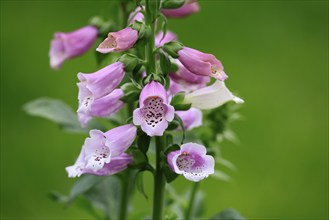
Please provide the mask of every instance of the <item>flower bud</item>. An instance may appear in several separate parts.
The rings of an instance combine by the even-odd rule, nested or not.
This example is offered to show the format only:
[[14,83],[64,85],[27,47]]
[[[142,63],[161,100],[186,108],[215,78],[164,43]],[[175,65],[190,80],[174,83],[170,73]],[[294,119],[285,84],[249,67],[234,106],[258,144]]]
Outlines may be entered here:
[[[162,9],[161,11],[166,17],[171,18],[180,18],[188,16],[194,13],[199,12],[200,8],[198,3],[195,1],[191,0],[187,0],[184,5],[178,8],[174,9]],[[172,3],[171,5],[173,5]]]
[[179,8],[183,6],[185,2],[185,0],[164,0],[162,3],[162,8],[165,9],[175,9]]

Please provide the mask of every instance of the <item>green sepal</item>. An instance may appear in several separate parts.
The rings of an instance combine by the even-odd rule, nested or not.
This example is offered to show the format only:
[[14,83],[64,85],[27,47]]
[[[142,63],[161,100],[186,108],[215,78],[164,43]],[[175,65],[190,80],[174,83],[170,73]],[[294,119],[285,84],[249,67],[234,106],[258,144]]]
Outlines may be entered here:
[[138,171],[135,177],[135,184],[138,191],[143,195],[145,199],[148,199],[148,197],[144,189],[143,176],[143,170],[139,170],[141,171]]
[[147,150],[148,151],[151,139],[152,138],[145,133],[142,133],[139,137],[138,135],[137,144],[138,148],[144,153],[146,154]]
[[177,144],[171,144],[173,145],[169,145],[164,151],[165,155],[166,155],[171,152],[174,151],[180,150],[180,146]]
[[126,72],[132,72],[139,64],[140,66],[140,61],[138,57],[132,54],[125,54],[121,56],[118,60],[118,61],[123,63],[125,67],[124,68]]
[[121,100],[126,103],[130,103],[135,101],[138,100],[140,93],[140,91],[136,90],[132,90],[134,91],[131,91],[125,94],[120,100]]
[[172,106],[176,109],[174,110],[181,111],[186,111],[190,109],[191,108],[191,104],[176,104]]
[[130,25],[131,28],[137,31],[138,31],[138,41],[134,44],[137,45],[145,45],[149,40],[151,36],[151,28],[148,26],[143,22],[142,22],[135,20],[133,24]]
[[161,50],[160,51],[160,66],[162,73],[164,77],[170,72],[171,68],[171,62],[169,57],[167,53],[166,53]]
[[166,182],[169,183],[176,179],[178,176],[178,174],[177,174],[171,170],[170,166],[166,163],[168,162],[162,162],[161,165],[161,169],[166,179]]
[[163,48],[170,56],[174,58],[178,58],[179,57],[178,52],[179,51],[183,48],[183,44],[182,44],[178,42],[169,42],[165,44],[164,44]]
[[179,8],[184,5],[185,1],[186,0],[164,0],[162,3],[162,7],[160,8],[169,9],[174,9]]
[[147,155],[138,148],[134,147],[130,147],[128,153],[129,151],[131,155],[132,153],[133,159],[133,163],[129,166],[136,168],[141,168],[147,166],[148,162],[148,158]]

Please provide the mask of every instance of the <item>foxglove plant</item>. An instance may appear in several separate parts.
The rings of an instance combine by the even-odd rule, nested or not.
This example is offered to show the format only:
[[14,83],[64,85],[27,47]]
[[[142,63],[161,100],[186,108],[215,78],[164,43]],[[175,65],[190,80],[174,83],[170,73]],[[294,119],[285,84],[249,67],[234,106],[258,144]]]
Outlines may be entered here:
[[[168,205],[172,190],[167,186],[180,175],[192,182],[199,182],[216,173],[220,167],[215,169],[215,160],[218,164],[223,160],[219,152],[219,135],[224,135],[228,127],[228,123],[235,113],[227,102],[243,103],[242,99],[235,96],[227,89],[224,82],[227,78],[223,65],[214,55],[202,52],[183,45],[178,39],[176,34],[167,30],[167,17],[176,18],[188,16],[199,11],[200,7],[196,0],[120,0],[121,17],[118,23],[98,17],[93,18],[90,25],[71,33],[56,33],[51,45],[50,54],[51,67],[58,69],[65,60],[78,56],[86,52],[99,37],[100,43],[96,49],[99,68],[93,73],[78,73],[78,105],[76,114],[60,101],[44,99],[29,103],[25,108],[28,113],[45,117],[55,121],[66,131],[88,133],[76,162],[66,168],[69,178],[80,177],[71,193],[67,204],[72,202],[72,196],[79,192],[96,207],[110,207],[104,198],[106,190],[121,188],[119,211],[115,218],[122,220],[127,218],[133,182],[144,195],[141,173],[148,171],[152,173],[154,185],[152,219],[157,220],[164,219],[164,203]],[[175,207],[180,209],[184,216],[176,216],[180,219],[193,219],[201,216],[194,216],[192,210],[195,205],[198,183],[193,183],[189,203],[176,201],[178,203]],[[103,179],[95,176],[101,176],[113,182],[113,177],[121,180],[121,186],[107,185],[102,189],[99,183]],[[105,211],[108,220],[116,209]],[[166,210],[167,215],[176,213],[167,205]],[[155,160],[148,160],[153,156]],[[185,137],[190,140],[185,142]],[[112,204],[118,204],[117,200]]]

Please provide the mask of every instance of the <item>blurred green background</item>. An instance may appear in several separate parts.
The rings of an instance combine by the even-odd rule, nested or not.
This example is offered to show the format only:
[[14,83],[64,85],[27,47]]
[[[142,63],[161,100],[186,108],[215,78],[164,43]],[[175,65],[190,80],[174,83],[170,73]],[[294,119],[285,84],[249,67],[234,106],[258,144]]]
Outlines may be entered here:
[[[200,2],[201,12],[185,19],[169,21],[169,28],[176,33],[184,44],[202,51],[215,54],[222,61],[229,76],[227,83],[230,89],[243,97],[246,102],[239,112],[244,116],[243,121],[236,122],[233,127],[240,140],[239,144],[224,142],[222,146],[223,156],[237,165],[238,171],[229,173],[233,179],[228,183],[209,178],[201,183],[206,195],[206,217],[211,215],[223,208],[234,207],[249,219],[328,219],[328,1],[231,1],[209,0]],[[1,219],[88,219],[92,216],[75,206],[66,209],[50,200],[46,194],[52,190],[67,193],[75,180],[68,179],[64,168],[73,163],[79,152],[85,136],[62,133],[55,124],[46,120],[28,116],[22,110],[22,104],[41,96],[45,96],[62,99],[75,109],[77,105],[76,73],[81,72],[94,72],[97,68],[93,51],[79,58],[66,62],[60,72],[53,72],[49,67],[48,53],[50,40],[55,31],[71,31],[85,25],[89,18],[97,14],[111,16],[111,1],[1,1]],[[134,196],[134,210],[147,210],[152,201],[146,201],[139,193]],[[174,184],[180,193],[191,183],[180,177]],[[147,193],[151,194],[152,182],[146,182]]]

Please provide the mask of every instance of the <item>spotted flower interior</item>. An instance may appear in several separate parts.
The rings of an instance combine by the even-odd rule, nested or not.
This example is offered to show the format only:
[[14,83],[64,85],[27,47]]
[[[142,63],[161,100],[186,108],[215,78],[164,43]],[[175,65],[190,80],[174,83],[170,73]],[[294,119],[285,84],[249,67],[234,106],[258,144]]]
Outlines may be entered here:
[[142,112],[144,119],[147,124],[148,125],[154,127],[159,123],[163,121],[164,116],[166,112],[166,109],[164,103],[163,105],[163,100],[159,97],[150,97],[144,101],[144,107],[142,108]]

